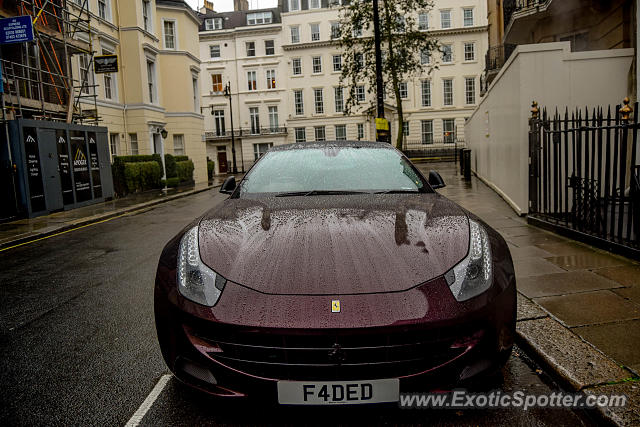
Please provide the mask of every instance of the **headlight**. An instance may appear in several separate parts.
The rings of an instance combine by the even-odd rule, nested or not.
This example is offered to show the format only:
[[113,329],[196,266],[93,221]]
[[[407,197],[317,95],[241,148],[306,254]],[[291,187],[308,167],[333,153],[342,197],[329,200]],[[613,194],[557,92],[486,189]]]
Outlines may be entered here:
[[453,294],[457,301],[464,301],[476,296],[486,291],[491,286],[492,280],[492,263],[490,245],[487,233],[481,225],[470,219],[470,239],[468,256],[447,273],[445,277]]
[[207,306],[214,306],[218,300],[226,283],[226,279],[216,273],[201,262],[198,240],[199,228],[195,226],[185,233],[181,240],[179,247],[177,270],[178,285],[179,291],[185,298],[200,304]]

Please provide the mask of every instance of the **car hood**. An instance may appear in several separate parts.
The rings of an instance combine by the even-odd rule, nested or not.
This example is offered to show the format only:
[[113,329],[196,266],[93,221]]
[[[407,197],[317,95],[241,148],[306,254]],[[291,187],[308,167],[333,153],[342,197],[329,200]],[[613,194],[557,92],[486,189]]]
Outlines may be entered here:
[[468,251],[469,229],[467,216],[456,204],[437,194],[427,193],[414,195],[374,195],[318,196],[248,199],[228,199],[206,214],[200,222],[199,241],[201,258],[204,263],[230,281],[263,293],[290,295],[336,295],[393,292],[406,290],[445,273],[465,257]]

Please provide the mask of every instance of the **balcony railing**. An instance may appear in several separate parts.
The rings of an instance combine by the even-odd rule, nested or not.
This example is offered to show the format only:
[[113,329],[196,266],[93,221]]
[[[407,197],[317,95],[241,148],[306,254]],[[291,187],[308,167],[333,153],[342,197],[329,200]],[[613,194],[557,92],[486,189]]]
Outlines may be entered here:
[[509,25],[514,14],[521,11],[534,8],[548,4],[552,0],[504,0],[503,7],[504,19],[504,23],[505,31]]
[[[287,127],[262,127],[260,128],[241,128],[233,130],[233,137],[250,137],[274,135],[287,135]],[[226,130],[224,131],[211,131],[205,132],[205,140],[230,139],[232,134],[231,130]]]
[[486,54],[485,63],[485,72],[496,71],[501,69],[508,60],[513,52],[517,46],[513,44],[506,44],[504,45],[496,46],[489,49]]

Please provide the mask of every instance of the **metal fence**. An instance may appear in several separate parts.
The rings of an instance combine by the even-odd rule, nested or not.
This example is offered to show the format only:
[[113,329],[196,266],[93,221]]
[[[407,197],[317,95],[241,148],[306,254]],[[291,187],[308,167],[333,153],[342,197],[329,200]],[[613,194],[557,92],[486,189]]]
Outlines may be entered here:
[[[610,106],[605,113],[602,108],[574,112],[570,115],[566,109],[563,116],[557,112],[552,117],[545,109],[540,116],[535,102],[532,110],[533,116],[530,120],[529,145],[530,164],[529,169],[529,216],[530,222],[549,227],[557,231],[602,247],[637,258],[640,257],[640,170],[638,154],[638,121],[636,113],[631,120],[629,114],[633,111],[626,98],[624,107],[617,106],[613,112]],[[635,111],[639,108],[636,102]]]
[[407,157],[414,159],[418,158],[422,159],[438,161],[457,161],[459,149],[467,147],[463,138],[446,138],[442,140],[430,140],[426,141],[420,140],[414,140],[404,139],[402,150]]

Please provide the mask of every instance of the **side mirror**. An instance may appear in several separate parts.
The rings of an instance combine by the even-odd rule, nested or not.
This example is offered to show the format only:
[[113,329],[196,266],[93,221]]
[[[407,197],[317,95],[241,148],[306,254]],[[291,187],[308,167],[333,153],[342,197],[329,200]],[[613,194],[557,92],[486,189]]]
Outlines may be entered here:
[[433,189],[437,189],[442,188],[446,186],[443,179],[442,178],[438,172],[431,170],[429,173],[429,177],[428,179],[429,183]]
[[221,187],[219,191],[221,193],[227,194],[231,194],[235,191],[236,187],[236,183],[235,176],[228,176],[230,177],[226,178]]

